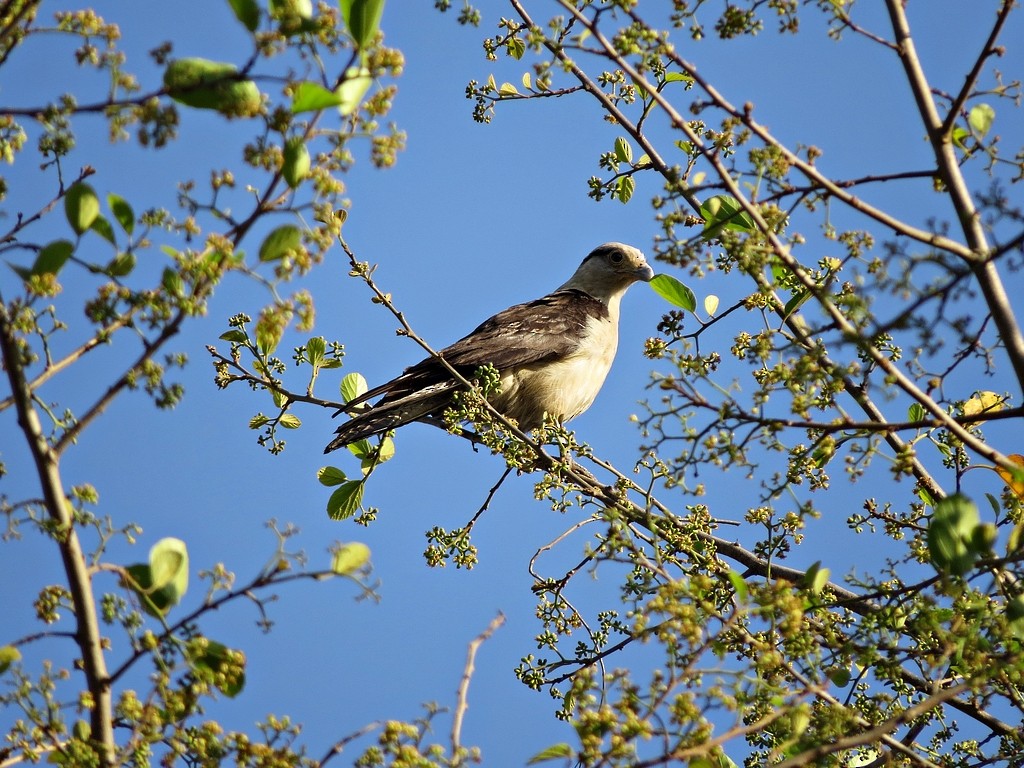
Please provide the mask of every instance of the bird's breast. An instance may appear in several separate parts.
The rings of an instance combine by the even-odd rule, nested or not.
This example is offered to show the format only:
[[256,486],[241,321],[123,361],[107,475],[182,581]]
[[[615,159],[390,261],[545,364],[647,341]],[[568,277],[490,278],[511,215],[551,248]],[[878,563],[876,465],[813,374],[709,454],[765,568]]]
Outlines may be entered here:
[[617,323],[611,318],[590,318],[585,326],[579,343],[573,351],[559,359],[504,372],[501,383],[501,392],[492,399],[495,407],[506,415],[517,420],[522,429],[527,430],[541,426],[545,413],[564,422],[581,414],[593,403],[611,367],[617,349]]

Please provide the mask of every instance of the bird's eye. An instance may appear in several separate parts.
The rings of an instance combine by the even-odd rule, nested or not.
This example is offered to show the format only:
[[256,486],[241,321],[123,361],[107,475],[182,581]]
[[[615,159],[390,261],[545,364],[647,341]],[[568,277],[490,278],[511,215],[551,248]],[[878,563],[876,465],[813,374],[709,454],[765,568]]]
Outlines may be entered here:
[[618,264],[622,262],[624,258],[624,254],[620,251],[616,251],[611,254],[610,259],[613,264]]

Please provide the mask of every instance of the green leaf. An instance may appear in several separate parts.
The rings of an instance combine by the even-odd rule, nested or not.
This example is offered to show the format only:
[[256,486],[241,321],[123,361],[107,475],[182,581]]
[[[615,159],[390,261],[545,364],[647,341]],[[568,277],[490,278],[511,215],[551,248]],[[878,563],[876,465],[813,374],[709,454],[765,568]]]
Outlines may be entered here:
[[29,274],[32,275],[57,274],[73,253],[74,247],[72,243],[66,240],[56,240],[43,247],[38,254]]
[[917,422],[924,420],[926,417],[926,411],[920,403],[914,403],[909,406],[907,415],[908,421]]
[[811,292],[806,289],[800,289],[791,297],[784,307],[783,314],[783,318],[788,318],[811,297]]
[[967,148],[963,140],[967,138],[971,135],[968,130],[960,126],[954,126],[951,135],[953,143],[961,149],[966,151]]
[[11,645],[0,646],[0,675],[8,670],[12,664],[16,663],[21,660],[21,655],[19,650],[15,647]]
[[718,235],[722,229],[727,229],[744,232],[753,232],[756,228],[753,220],[734,197],[727,195],[718,195],[707,199],[701,206],[700,213],[705,220],[703,238],[709,239]]
[[354,372],[345,376],[342,381],[340,387],[340,393],[343,400],[347,403],[360,396],[368,391],[368,386],[364,377],[360,373]]
[[282,225],[270,232],[264,240],[259,249],[259,261],[264,262],[274,261],[280,259],[290,252],[297,251],[301,248],[301,233],[298,227],[291,225]]
[[302,112],[315,111],[340,105],[342,101],[338,94],[316,83],[307,81],[298,84],[293,91],[291,111],[294,115]]
[[153,588],[157,590],[170,590],[169,596],[176,604],[187,591],[189,574],[188,572],[189,562],[186,546],[182,540],[172,537],[165,537],[154,544],[149,553],[151,579]]
[[372,452],[373,448],[369,440],[364,438],[348,445],[347,448],[355,457],[362,459],[367,457]]
[[617,160],[622,163],[631,163],[633,154],[631,145],[629,143],[626,139],[622,137],[615,138],[614,152]]
[[741,574],[734,570],[730,570],[727,574],[728,579],[732,585],[738,599],[742,601],[745,600],[748,593],[748,587]]
[[130,204],[125,200],[112,192],[107,195],[107,203],[115,219],[124,231],[129,235],[133,234],[135,220],[134,212]]
[[851,679],[851,675],[850,670],[846,668],[837,667],[828,671],[828,677],[835,685],[841,688],[846,687],[849,683]]
[[624,204],[628,203],[632,196],[635,189],[635,180],[630,176],[624,176],[619,179],[616,186],[615,198]]
[[332,494],[327,503],[327,513],[331,520],[342,520],[351,517],[358,509],[362,500],[364,485],[361,481],[348,481],[339,486]]
[[969,110],[968,117],[968,122],[971,127],[979,138],[983,138],[990,130],[995,118],[995,111],[990,105],[982,103],[975,106]]
[[287,184],[294,189],[308,176],[311,164],[310,154],[302,138],[298,137],[291,137],[285,144],[283,152],[283,161],[282,174]]
[[329,487],[337,486],[346,481],[346,476],[341,469],[331,466],[323,466],[317,472],[317,478],[320,484]]
[[161,283],[163,287],[170,296],[179,297],[184,294],[184,282],[179,272],[170,267],[165,267],[162,274]]
[[521,60],[525,54],[526,48],[526,43],[521,37],[513,37],[508,40],[507,48],[508,53],[516,60]]
[[804,577],[804,586],[811,592],[817,596],[827,584],[830,576],[830,569],[821,566],[820,560],[808,567]]
[[572,746],[567,743],[560,743],[548,747],[528,759],[527,765],[533,765],[551,760],[572,759],[576,756]]
[[219,336],[220,339],[233,343],[243,343],[246,341],[247,337],[246,333],[239,329],[230,329]]
[[713,294],[709,294],[705,298],[703,303],[705,312],[708,316],[713,317],[719,306],[719,297]]
[[112,227],[109,221],[103,215],[98,215],[93,221],[90,226],[90,230],[94,231],[110,243],[116,246],[116,238]]
[[361,470],[365,476],[378,465],[389,461],[395,454],[395,448],[393,439],[389,437],[385,437],[378,446],[372,448],[363,458],[361,464]]
[[279,420],[280,426],[287,429],[298,429],[301,425],[301,419],[293,414],[287,413],[281,416]]
[[928,525],[926,537],[930,558],[937,571],[960,576],[969,570],[982,552],[975,540],[975,529],[980,526],[980,516],[976,505],[962,494],[954,494],[937,502]]
[[64,201],[66,217],[69,223],[76,234],[80,235],[87,231],[100,213],[100,202],[94,190],[87,184],[80,182],[75,184],[67,191]]
[[307,341],[306,348],[306,355],[310,363],[314,367],[320,367],[322,361],[323,361],[326,350],[326,340],[322,337],[312,337]]
[[178,102],[194,108],[215,110],[229,117],[250,117],[258,114],[262,106],[262,96],[254,81],[238,78],[238,68],[232,63],[216,62],[201,58],[184,58],[171,61],[165,70],[163,81],[171,98]]
[[262,414],[258,414],[251,418],[248,426],[251,429],[258,429],[267,424],[270,420],[268,417]]
[[658,274],[648,283],[656,293],[669,302],[688,311],[693,312],[696,308],[696,299],[692,290],[675,278],[666,274]]
[[350,542],[339,547],[334,553],[330,569],[335,573],[341,575],[347,575],[361,568],[369,561],[371,554],[370,548],[366,544],[359,542]]
[[358,48],[362,49],[373,40],[377,33],[382,16],[384,5],[384,0],[338,0],[342,16],[349,33]]
[[688,84],[694,82],[694,78],[690,75],[679,72],[666,72],[664,76],[664,80],[666,83],[671,82],[682,82]]
[[499,87],[498,92],[500,96],[515,96],[520,95],[518,90],[515,85],[510,82],[505,82]]
[[352,67],[346,70],[344,82],[337,88],[338,102],[338,111],[343,116],[347,116],[356,111],[372,83],[372,78],[369,69]]
[[641,101],[645,101],[649,98],[649,93],[640,79],[632,78],[631,79],[637,95]]
[[131,273],[134,269],[137,263],[135,255],[130,252],[124,252],[117,255],[107,266],[105,270],[106,274],[112,277],[124,277]]
[[238,20],[251,32],[255,31],[259,22],[260,11],[256,0],[228,0],[229,3]]
[[[283,328],[271,322],[263,323],[257,323],[255,332],[257,348],[266,356],[272,355],[280,342],[283,332]],[[271,391],[271,394],[276,407],[280,408],[284,406],[285,396],[276,389]]]
[[150,564],[136,564],[125,567],[126,577],[123,581],[125,586],[135,591],[144,610],[149,614],[156,617],[164,617],[173,605],[177,603],[180,596],[175,594],[173,587],[167,586],[162,589],[154,588]]

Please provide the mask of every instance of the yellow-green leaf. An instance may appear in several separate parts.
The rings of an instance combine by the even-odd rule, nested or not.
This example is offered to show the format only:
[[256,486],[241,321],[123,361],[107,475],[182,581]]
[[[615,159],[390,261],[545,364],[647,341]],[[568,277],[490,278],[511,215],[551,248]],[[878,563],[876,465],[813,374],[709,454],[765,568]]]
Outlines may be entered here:
[[626,163],[630,163],[632,160],[632,147],[626,139],[622,137],[615,138],[614,151],[616,158],[619,162]]
[[185,543],[180,539],[172,537],[165,537],[154,544],[149,553],[152,584],[153,589],[172,588],[175,603],[183,596],[187,589],[189,575],[188,571],[189,565],[188,555]]
[[76,234],[81,235],[89,229],[100,213],[100,202],[94,190],[87,184],[79,182],[68,189],[64,201],[66,217],[69,223]]
[[338,111],[343,116],[347,116],[356,111],[373,82],[369,69],[352,67],[346,70],[346,79],[338,88],[336,92],[339,99],[338,104]]
[[333,520],[339,520],[346,519],[352,516],[360,506],[364,488],[363,481],[346,481],[334,491],[328,501],[327,508],[328,516]]
[[238,20],[251,32],[255,31],[258,25],[260,11],[256,0],[228,0]]
[[971,108],[968,113],[968,121],[971,127],[979,138],[984,137],[990,130],[995,118],[995,110],[988,104],[982,103]]
[[727,195],[717,195],[707,199],[701,206],[700,212],[705,221],[703,236],[707,239],[717,236],[723,228],[743,232],[751,232],[755,230],[755,225],[753,220],[734,197]]
[[107,203],[114,217],[125,232],[130,236],[133,232],[135,219],[133,210],[131,206],[126,200],[115,194],[109,193],[107,196]]
[[363,48],[373,40],[377,33],[382,16],[384,5],[384,0],[340,0],[339,4],[344,22],[350,34],[358,48]]
[[164,84],[171,98],[181,103],[195,108],[215,110],[228,117],[250,117],[258,114],[262,106],[262,95],[253,81],[239,78],[237,67],[231,63],[217,62],[200,58],[185,58],[171,61],[164,72]]
[[301,233],[297,226],[291,225],[282,225],[269,233],[261,245],[259,251],[259,261],[264,262],[274,261],[285,257],[289,252],[298,251],[301,246]]
[[303,112],[315,111],[339,105],[343,102],[339,94],[313,82],[305,81],[296,85],[292,93],[291,113],[295,114]]
[[282,175],[289,187],[295,188],[308,176],[311,165],[310,153],[301,137],[291,137],[285,144],[283,152],[283,158]]
[[37,256],[31,270],[31,275],[57,274],[73,253],[73,244],[66,240],[57,240],[43,247]]
[[666,274],[658,274],[648,283],[658,295],[676,306],[692,312],[696,309],[696,299],[692,290],[675,278]]
[[345,375],[340,386],[340,392],[343,400],[347,403],[360,396],[368,390],[368,386],[364,377],[358,371]]
[[319,469],[317,473],[317,478],[320,484],[329,487],[337,486],[346,481],[346,475],[341,469],[331,466],[324,466]]
[[361,568],[369,561],[371,554],[370,548],[366,544],[359,542],[350,542],[339,547],[334,553],[331,565],[331,570],[340,575],[347,575]]
[[0,646],[0,674],[6,672],[12,664],[16,663],[21,660],[21,655],[19,650],[15,647],[11,645]]
[[534,765],[553,760],[570,760],[575,756],[575,752],[570,744],[566,743],[559,743],[548,747],[528,759],[527,765]]

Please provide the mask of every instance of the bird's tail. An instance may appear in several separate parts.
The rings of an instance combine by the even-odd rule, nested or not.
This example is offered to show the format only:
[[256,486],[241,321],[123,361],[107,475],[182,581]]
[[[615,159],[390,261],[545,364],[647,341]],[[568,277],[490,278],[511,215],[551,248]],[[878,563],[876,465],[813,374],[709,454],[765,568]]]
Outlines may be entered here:
[[324,448],[326,453],[375,435],[379,435],[430,415],[441,412],[450,402],[455,382],[448,382],[392,400],[385,399],[375,406],[365,409],[337,428],[335,438]]

